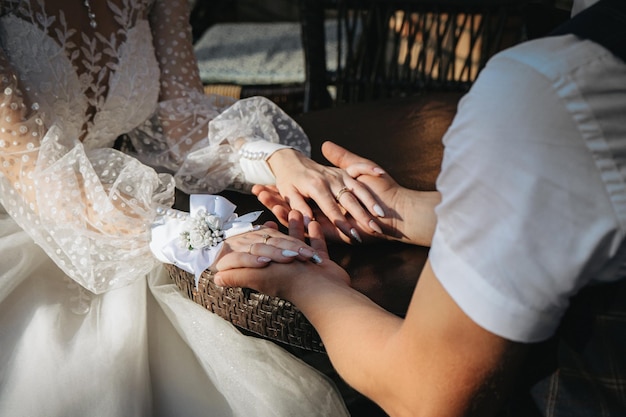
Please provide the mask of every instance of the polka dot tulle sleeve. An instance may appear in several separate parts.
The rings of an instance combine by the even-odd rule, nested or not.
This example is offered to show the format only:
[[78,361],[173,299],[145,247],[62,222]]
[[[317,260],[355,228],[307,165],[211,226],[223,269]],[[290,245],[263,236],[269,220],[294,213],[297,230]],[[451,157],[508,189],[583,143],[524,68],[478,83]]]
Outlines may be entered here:
[[221,96],[204,94],[192,45],[186,0],[156,1],[151,12],[151,22],[156,54],[161,71],[161,87],[158,108],[153,116],[129,135],[141,160],[153,166],[165,168],[175,174],[177,186],[188,193],[217,193],[227,188],[242,189],[248,188],[239,162],[241,145],[249,141],[264,140],[294,147],[308,155],[311,151],[308,138],[299,126],[276,105],[266,98],[254,97],[239,101]]
[[[46,2],[42,0],[6,0],[0,16],[0,202],[5,211],[35,240],[67,275],[92,292],[99,293],[124,285],[149,271],[157,263],[149,249],[150,229],[158,208],[172,206],[175,185],[190,193],[216,193],[228,187],[243,188],[248,186],[242,173],[239,150],[246,142],[263,140],[292,146],[308,152],[309,143],[305,134],[284,112],[265,98],[252,98],[240,101],[204,94],[191,44],[187,0],[111,0],[101,3],[95,14],[94,25],[85,25],[85,15],[71,10],[65,2]],[[129,137],[135,150],[124,153],[113,148],[120,137]]]
[[159,176],[151,169],[129,156],[110,148],[86,149],[82,143],[67,134],[73,130],[60,122],[51,122],[39,102],[27,97],[15,74],[0,49],[0,167],[0,201],[5,210],[47,253],[69,276],[91,292],[98,293],[124,285],[136,279],[138,273],[148,272],[155,264],[148,248],[150,238],[149,227],[154,215],[154,207],[172,204],[173,185],[171,178]]

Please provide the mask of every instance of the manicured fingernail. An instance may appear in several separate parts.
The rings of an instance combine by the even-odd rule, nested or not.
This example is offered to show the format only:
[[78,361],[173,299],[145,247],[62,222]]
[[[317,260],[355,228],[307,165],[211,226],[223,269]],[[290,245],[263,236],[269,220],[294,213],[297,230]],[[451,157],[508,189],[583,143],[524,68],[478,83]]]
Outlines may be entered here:
[[377,204],[376,203],[373,207],[374,212],[380,217],[384,217],[385,215],[385,214],[381,206]]
[[310,249],[305,247],[302,247],[298,249],[299,253],[300,254],[305,257],[310,258],[314,255],[315,255],[315,253],[314,251]]
[[385,172],[382,168],[378,167],[374,167],[373,170],[373,172],[380,175],[385,174]]
[[252,228],[253,231],[256,231],[261,229],[261,225],[254,225]]
[[383,234],[383,232],[379,225],[373,220],[370,220],[369,223],[370,228],[376,233],[381,234]]
[[267,263],[272,261],[272,259],[267,257],[261,256],[257,258],[257,261],[260,263]]
[[304,247],[300,247],[299,250],[300,255],[309,258],[312,262],[317,264],[322,263],[322,260],[320,256],[312,250],[308,248]]
[[351,236],[359,243],[362,243],[362,240],[359,234],[355,228],[352,228],[350,231]]
[[283,250],[282,253],[283,256],[288,257],[294,257],[298,255],[298,252],[293,251],[289,250]]
[[311,218],[308,216],[304,216],[303,219],[305,227],[308,227],[310,222],[311,222]]

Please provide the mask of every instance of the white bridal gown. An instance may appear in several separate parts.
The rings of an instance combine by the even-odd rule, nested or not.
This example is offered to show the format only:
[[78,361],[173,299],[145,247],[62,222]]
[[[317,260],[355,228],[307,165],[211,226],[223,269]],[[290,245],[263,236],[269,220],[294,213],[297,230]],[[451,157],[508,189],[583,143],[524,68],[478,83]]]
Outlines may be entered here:
[[[138,0],[90,1],[99,25],[91,29],[83,1],[0,1],[0,417],[77,416],[339,416],[348,414],[334,386],[324,376],[270,342],[242,335],[230,324],[183,297],[149,251],[150,227],[158,208],[173,204],[174,177],[154,171],[175,173],[176,184],[188,192],[214,193],[228,186],[245,187],[238,148],[261,139],[307,150],[308,141],[298,126],[266,99],[251,99],[234,104],[203,95],[197,84],[187,25],[187,0]],[[138,152],[135,158],[112,149],[115,139],[127,133]],[[71,29],[78,19],[85,24],[82,30]]]

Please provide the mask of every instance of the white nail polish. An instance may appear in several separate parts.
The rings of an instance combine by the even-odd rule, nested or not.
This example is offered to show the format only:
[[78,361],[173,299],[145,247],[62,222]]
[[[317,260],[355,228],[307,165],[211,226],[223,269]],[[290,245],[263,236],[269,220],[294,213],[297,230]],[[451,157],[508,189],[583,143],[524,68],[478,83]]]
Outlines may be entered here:
[[322,263],[322,259],[319,255],[315,254],[311,257],[311,261],[316,264],[318,264]]
[[293,251],[289,250],[283,250],[282,253],[283,256],[290,257],[294,257],[298,255],[298,252]]
[[373,207],[374,212],[380,217],[385,217],[385,214],[381,206],[377,204],[376,203]]
[[352,228],[350,231],[351,236],[359,243],[362,243],[362,240],[359,234],[356,229]]

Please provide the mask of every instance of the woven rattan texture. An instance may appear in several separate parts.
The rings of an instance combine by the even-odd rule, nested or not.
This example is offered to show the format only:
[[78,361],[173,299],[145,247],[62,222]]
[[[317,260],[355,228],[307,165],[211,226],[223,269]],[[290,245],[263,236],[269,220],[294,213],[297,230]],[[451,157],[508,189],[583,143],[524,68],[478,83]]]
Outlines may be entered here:
[[259,293],[253,290],[241,288],[220,287],[215,284],[210,273],[206,270],[200,278],[197,289],[195,288],[193,275],[173,265],[166,265],[169,274],[180,290],[195,302],[249,333],[274,341],[311,351],[324,353],[325,349],[317,332],[303,314],[289,301]]
[[237,99],[241,98],[241,93],[242,87],[237,85],[221,84],[211,84],[204,86],[204,90],[205,94],[210,95],[214,94],[224,96],[231,97]]

